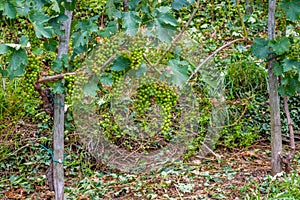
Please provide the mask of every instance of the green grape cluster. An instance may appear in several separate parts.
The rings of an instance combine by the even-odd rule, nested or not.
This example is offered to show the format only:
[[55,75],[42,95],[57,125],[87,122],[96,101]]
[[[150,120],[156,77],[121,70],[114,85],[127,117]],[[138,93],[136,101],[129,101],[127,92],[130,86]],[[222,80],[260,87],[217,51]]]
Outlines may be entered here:
[[137,47],[139,48],[135,48],[130,51],[129,60],[130,58],[130,68],[136,70],[138,70],[143,61],[143,57],[144,49],[143,47]]
[[107,3],[107,0],[81,0],[83,1],[78,1],[78,3],[76,5],[76,17],[82,19],[86,19],[96,15],[101,15],[99,14],[103,13],[105,7]]
[[299,59],[299,55],[298,51],[299,53],[300,43],[300,38],[298,37],[294,37],[292,43],[289,53],[289,59],[293,59],[297,60]]
[[130,68],[135,70],[139,69],[139,68],[142,63],[144,59],[143,57],[143,53],[145,53],[145,48],[146,44],[144,40],[138,36],[137,36],[133,38],[129,41],[128,48],[128,52],[126,57],[128,57],[130,61]]
[[34,57],[32,56],[28,58],[28,64],[25,68],[25,84],[24,84],[26,92],[26,96],[29,100],[33,95],[33,97],[37,97],[39,92],[35,91],[34,85],[38,79],[39,75],[39,74],[41,71],[41,62],[38,57]]
[[160,105],[162,109],[163,123],[161,129],[162,134],[166,137],[168,137],[168,133],[172,124],[172,114],[171,112],[173,107],[176,106],[178,99],[175,89],[175,88],[161,82],[157,82],[155,83],[145,84],[138,88],[137,93],[137,100],[135,106],[134,106],[136,110],[139,115],[145,113],[146,109],[155,104]]
[[124,87],[124,75],[126,71],[124,70],[120,71],[111,71],[113,80],[113,91],[114,97],[116,100],[120,98],[122,95]]
[[[72,81],[74,81],[72,85],[72,82],[70,85],[71,88],[73,84],[73,87],[71,90],[70,88],[70,96],[71,96],[73,101],[81,101],[83,96],[83,85],[87,83],[88,81],[88,76],[83,72],[78,72],[75,79],[71,78]],[[69,85],[70,84],[66,85],[69,86]]]
[[97,47],[97,49],[95,52],[94,58],[93,61],[94,63],[91,64],[92,68],[92,72],[96,74],[97,75],[99,75],[101,72],[102,66],[105,70],[105,68],[108,68],[108,66],[103,66],[108,59],[112,56],[119,53],[119,41],[116,39],[103,38]]
[[74,87],[74,83],[76,79],[75,75],[69,75],[65,76],[65,78],[67,89],[66,101],[69,103],[71,103],[71,97],[74,93],[73,92]]
[[105,113],[101,115],[100,126],[101,129],[105,131],[102,132],[111,140],[115,140],[121,137],[121,136],[118,125],[116,123],[112,123],[111,115],[109,113]]
[[92,9],[95,12],[93,13],[99,14],[103,12],[107,2],[107,0],[88,0],[88,7]]

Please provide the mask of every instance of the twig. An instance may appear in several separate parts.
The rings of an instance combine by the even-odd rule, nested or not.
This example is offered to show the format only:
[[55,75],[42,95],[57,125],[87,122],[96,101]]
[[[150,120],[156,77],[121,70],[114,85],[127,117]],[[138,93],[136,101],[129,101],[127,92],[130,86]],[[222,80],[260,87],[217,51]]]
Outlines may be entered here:
[[103,63],[100,67],[100,69],[102,69],[113,61],[114,61],[115,57],[116,59],[117,54],[113,54],[115,55],[112,55],[109,59],[104,62],[106,63]]
[[150,66],[157,72],[161,75],[163,73],[155,67],[151,61],[147,58],[145,54],[143,54],[143,57]]
[[241,11],[239,5],[239,0],[236,0],[236,5],[239,16],[241,22],[242,28],[244,32],[244,37],[247,38],[248,37],[248,33],[245,25]]
[[161,61],[165,55],[169,52],[176,42],[178,42],[181,38],[183,34],[184,33],[191,23],[195,15],[199,8],[200,2],[200,0],[198,0],[196,4],[196,6],[191,15],[189,19],[186,24],[180,32],[165,51],[163,53],[160,57],[155,64],[156,67]]
[[207,146],[204,142],[200,142],[205,148],[217,158],[220,159],[221,157],[221,156],[215,153],[214,152],[214,151]]
[[65,76],[70,75],[76,75],[79,73],[75,72],[69,72],[71,73],[59,74],[55,75],[39,79],[38,81],[37,79],[37,83],[48,82],[49,82],[59,79],[63,79]]
[[288,157],[284,158],[280,155],[281,160],[282,162],[285,166],[285,172],[288,173],[291,171],[291,161],[293,160],[295,153],[295,143],[293,127],[292,121],[290,115],[288,104],[288,98],[285,94],[284,99],[284,109],[287,119],[288,127],[290,134],[290,144],[291,152],[286,156]]
[[192,75],[188,78],[187,83],[193,76],[197,75],[196,74],[200,69],[201,68],[215,55],[222,50],[227,47],[237,42],[244,41],[246,41],[251,42],[248,39],[244,38],[238,38],[240,39],[236,39],[227,43],[220,47],[208,56],[195,70]]
[[288,104],[288,98],[285,94],[284,99],[284,108],[287,118],[288,127],[290,134],[290,146],[293,152],[294,150],[295,152],[295,143],[294,136],[293,123],[291,118],[290,115]]
[[23,149],[28,147],[30,145],[28,144],[27,144],[23,146],[11,153],[10,153],[2,158],[0,160],[1,161],[7,158],[12,155],[17,155],[15,154]]
[[246,104],[242,113],[239,117],[234,123],[228,125],[222,126],[218,126],[214,128],[216,128],[220,129],[218,128],[224,128],[231,127],[237,124],[245,114],[247,109],[247,105]]

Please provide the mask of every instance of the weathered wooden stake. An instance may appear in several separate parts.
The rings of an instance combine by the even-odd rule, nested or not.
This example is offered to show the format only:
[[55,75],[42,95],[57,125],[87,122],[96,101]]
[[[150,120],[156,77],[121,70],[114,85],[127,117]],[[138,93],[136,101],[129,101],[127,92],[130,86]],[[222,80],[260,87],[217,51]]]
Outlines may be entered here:
[[[282,139],[280,111],[280,106],[278,90],[278,77],[274,74],[273,69],[275,61],[274,55],[270,54],[268,60],[269,58],[268,67],[268,78],[269,92],[271,125],[271,140],[272,155],[271,166],[272,168],[271,173],[273,176],[282,171],[282,164],[280,158],[282,151]],[[269,0],[268,17],[268,39],[271,40],[275,39],[276,35],[275,36],[276,27],[275,20],[276,0]]]
[[53,140],[54,158],[55,162],[53,162],[53,177],[55,193],[55,199],[58,200],[63,200],[64,198],[64,171],[63,167],[64,153],[64,95],[62,94],[57,94],[55,95],[54,116],[54,131]]
[[[53,164],[53,178],[55,194],[55,200],[64,200],[64,171],[63,167],[64,155],[64,94],[55,94],[54,102],[55,106],[54,107],[54,125],[53,148],[54,158],[55,162]],[[62,59],[62,55],[68,55],[69,40],[70,36],[70,32],[72,17],[72,11],[65,10],[65,14],[68,18],[68,20],[64,21],[61,29],[65,31],[65,32],[60,38],[58,50],[58,57]],[[72,2],[72,0],[67,0],[68,2]]]

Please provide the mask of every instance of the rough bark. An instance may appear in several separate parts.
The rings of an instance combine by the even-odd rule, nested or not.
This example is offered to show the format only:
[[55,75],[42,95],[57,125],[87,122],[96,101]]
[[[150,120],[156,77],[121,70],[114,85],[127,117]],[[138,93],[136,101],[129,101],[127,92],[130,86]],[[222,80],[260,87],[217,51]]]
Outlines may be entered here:
[[[64,172],[63,168],[64,152],[64,94],[55,94],[54,107],[54,126],[53,147],[54,151],[53,152],[54,160],[57,161],[53,163],[53,178],[55,193],[55,200],[64,200]],[[66,9],[65,13],[68,17],[68,20],[64,21],[61,29],[66,32],[60,38],[58,50],[58,57],[60,58],[64,55],[68,55],[68,48],[70,35],[70,31],[72,18],[72,11],[67,11]],[[68,0],[69,3],[73,0]]]
[[[268,69],[268,76],[269,92],[271,125],[271,147],[272,151],[271,170],[271,174],[274,175],[282,171],[282,166],[280,157],[282,150],[282,135],[281,131],[280,112],[280,106],[278,90],[278,78],[273,72],[273,67],[275,62],[274,57],[271,53],[269,56]],[[275,16],[276,4],[276,0],[269,0],[268,17],[268,39],[270,40],[275,39]]]
[[63,200],[64,198],[64,172],[63,168],[64,152],[64,105],[63,107],[64,99],[64,95],[62,94],[55,94],[54,116],[54,131],[53,142],[53,146],[54,152],[53,150],[54,160],[57,162],[53,162],[53,179],[55,194],[55,199],[58,200]]

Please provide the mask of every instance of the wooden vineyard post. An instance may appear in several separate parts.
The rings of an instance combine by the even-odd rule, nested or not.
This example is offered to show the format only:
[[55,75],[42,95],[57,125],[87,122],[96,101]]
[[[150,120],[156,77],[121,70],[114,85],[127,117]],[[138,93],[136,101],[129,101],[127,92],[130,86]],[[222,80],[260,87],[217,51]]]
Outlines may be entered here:
[[[281,152],[282,154],[282,138],[281,127],[280,110],[280,106],[278,90],[278,77],[274,74],[273,69],[275,61],[274,55],[270,54],[268,60],[269,58],[268,67],[268,76],[269,94],[270,108],[271,122],[270,127],[271,125],[271,147],[272,149],[271,172],[273,176],[282,171],[282,167],[280,157]],[[275,39],[276,35],[275,34],[276,27],[275,20],[276,0],[269,0],[268,19],[268,39],[271,40]]]
[[[63,167],[64,155],[64,94],[55,94],[54,103],[54,124],[53,147],[54,161],[53,166],[53,178],[55,194],[55,200],[64,200],[64,171]],[[69,18],[63,22],[61,29],[65,31],[65,32],[60,38],[58,49],[58,58],[62,58],[63,55],[68,55],[68,49],[70,36],[70,32],[72,17],[72,11],[65,10],[65,15]],[[72,2],[72,0],[67,0],[68,2]],[[64,82],[64,78],[62,81]]]
[[53,151],[54,156],[53,169],[53,177],[55,193],[55,198],[56,200],[60,200],[64,199],[64,171],[63,167],[64,153],[64,95],[62,94],[57,94],[55,95],[54,116],[54,128],[53,145],[54,153]]

